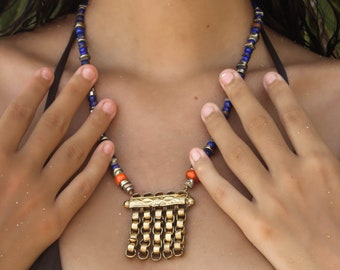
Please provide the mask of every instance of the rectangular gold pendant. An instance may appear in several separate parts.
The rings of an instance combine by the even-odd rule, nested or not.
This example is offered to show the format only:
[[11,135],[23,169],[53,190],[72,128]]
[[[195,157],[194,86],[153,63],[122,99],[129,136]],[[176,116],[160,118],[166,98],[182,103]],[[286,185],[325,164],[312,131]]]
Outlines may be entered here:
[[145,260],[150,257],[153,261],[158,261],[164,258],[169,259],[175,256],[181,256],[184,251],[186,212],[187,208],[194,204],[194,199],[187,194],[186,190],[176,193],[171,192],[166,194],[160,193],[155,194],[133,195],[129,200],[125,202],[124,206],[132,210],[132,218],[129,241],[127,249],[125,253],[128,258],[133,258],[137,256],[140,260]]

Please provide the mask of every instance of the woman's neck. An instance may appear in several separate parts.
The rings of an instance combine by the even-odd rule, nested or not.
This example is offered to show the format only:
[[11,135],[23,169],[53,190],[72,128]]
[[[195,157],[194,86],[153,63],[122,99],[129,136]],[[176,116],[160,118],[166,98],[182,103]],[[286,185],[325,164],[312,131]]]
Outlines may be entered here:
[[96,0],[90,2],[86,15],[87,35],[90,53],[93,57],[93,63],[104,69],[125,71],[138,76],[147,76],[159,78],[176,78],[180,76],[189,76],[202,70],[214,67],[219,64],[223,67],[233,67],[238,60],[243,48],[253,16],[252,6],[249,0],[213,0],[209,1],[203,0],[142,0],[138,1],[132,0]]

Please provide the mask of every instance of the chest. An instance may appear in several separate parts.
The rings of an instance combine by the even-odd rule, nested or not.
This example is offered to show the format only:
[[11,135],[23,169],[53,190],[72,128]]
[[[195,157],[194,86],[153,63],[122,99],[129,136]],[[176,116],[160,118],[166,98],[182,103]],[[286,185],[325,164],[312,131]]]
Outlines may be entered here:
[[[137,268],[158,269],[161,263],[163,269],[170,269],[176,265],[182,269],[202,268],[224,269],[226,264],[237,266],[243,265],[242,269],[251,269],[255,262],[262,269],[272,269],[267,262],[246,239],[236,226],[218,207],[211,199],[202,186],[198,185],[192,191],[190,195],[195,198],[196,204],[187,211],[185,242],[185,254],[183,258],[177,258],[156,264],[152,262],[142,262],[137,259],[129,260],[124,256],[124,252],[127,247],[130,228],[131,212],[123,207],[123,202],[129,198],[117,187],[113,183],[111,175],[107,175],[94,195],[73,221],[61,239],[61,252],[63,263],[65,269],[90,269],[100,262],[104,269],[111,269],[120,264],[119,269],[129,269]],[[190,148],[197,146],[204,146],[210,137],[200,119],[200,108],[206,102],[211,101],[222,104],[224,98],[224,94],[217,84],[212,84],[205,88],[195,91],[196,85],[181,85],[176,89],[166,88],[178,96],[178,91],[182,91],[181,100],[168,94],[166,102],[159,97],[165,93],[155,92],[154,87],[146,86],[149,96],[145,98],[138,90],[134,90],[127,86],[124,95],[119,93],[120,85],[112,86],[111,91],[102,91],[98,94],[105,98],[107,94],[118,103],[118,115],[107,132],[116,144],[116,152],[121,166],[133,183],[137,193],[178,191],[184,188],[185,178],[185,173],[190,166],[188,155]],[[247,195],[246,191],[229,170],[217,153],[213,160],[221,173],[238,187],[240,191]],[[235,128],[241,130],[235,114],[230,120],[234,122]],[[241,256],[246,256],[250,259],[240,265]],[[97,89],[105,89],[104,85],[99,84]],[[87,254],[86,259],[79,254]]]

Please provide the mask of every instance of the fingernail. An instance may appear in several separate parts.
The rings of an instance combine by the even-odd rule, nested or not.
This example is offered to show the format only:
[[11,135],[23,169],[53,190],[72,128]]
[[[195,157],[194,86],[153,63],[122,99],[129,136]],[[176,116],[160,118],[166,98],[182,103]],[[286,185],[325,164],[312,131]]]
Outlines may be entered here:
[[108,155],[112,155],[113,154],[113,150],[114,148],[112,143],[106,142],[105,143],[103,147],[103,152]]
[[192,162],[193,163],[198,161],[202,156],[201,151],[198,149],[193,149],[190,153],[190,158]]
[[88,67],[85,67],[83,68],[81,73],[82,73],[83,78],[89,81],[91,81],[95,79],[96,74],[92,68]]
[[48,81],[50,81],[52,79],[52,75],[51,71],[47,68],[43,68],[41,71],[41,74],[42,78]]
[[235,74],[230,70],[225,70],[227,71],[223,71],[220,76],[220,81],[221,79],[222,84],[226,85],[230,84],[235,77]]
[[215,107],[211,104],[209,103],[205,105],[204,105],[202,109],[202,116],[205,118],[209,116],[209,115],[215,111]]
[[279,78],[277,74],[278,73],[270,72],[268,73],[264,76],[264,81],[267,86],[271,84],[276,80]]
[[113,104],[110,102],[106,101],[102,106],[102,110],[108,114],[112,115],[111,114],[113,113],[114,109]]

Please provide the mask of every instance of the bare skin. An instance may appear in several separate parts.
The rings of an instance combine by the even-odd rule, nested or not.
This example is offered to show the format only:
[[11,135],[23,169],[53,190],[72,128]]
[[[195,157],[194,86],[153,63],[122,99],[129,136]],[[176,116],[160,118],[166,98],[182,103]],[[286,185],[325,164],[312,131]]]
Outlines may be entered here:
[[[183,188],[185,173],[190,164],[188,153],[194,146],[203,146],[210,137],[200,117],[201,107],[208,102],[222,104],[225,94],[218,81],[218,76],[223,69],[234,67],[241,53],[252,19],[251,7],[247,1],[188,1],[148,2],[96,0],[88,9],[86,20],[88,24],[88,40],[94,64],[98,69],[99,77],[96,86],[100,99],[113,99],[117,107],[117,115],[107,131],[114,143],[120,163],[139,193],[165,191],[176,191]],[[13,266],[14,257],[18,253],[11,253],[1,259],[13,269],[26,269],[44,248],[61,234],[60,247],[63,269],[136,269],[159,269],[160,264],[127,259],[123,256],[128,237],[130,213],[121,205],[128,197],[112,182],[112,177],[108,174],[101,179],[105,166],[101,165],[91,188],[84,194],[78,186],[71,194],[79,204],[70,212],[65,205],[60,212],[50,211],[51,219],[62,223],[56,230],[45,229],[49,240],[38,231],[39,224],[31,224],[32,229],[26,232],[34,241],[29,243],[22,254],[27,258],[24,265]],[[288,269],[283,261],[276,266],[272,259],[277,255],[264,252],[252,239],[248,239],[238,226],[214,201],[202,185],[197,185],[191,193],[198,203],[190,209],[187,225],[188,231],[186,249],[184,258],[161,262],[163,269],[273,269],[273,265],[279,269]],[[339,105],[340,93],[339,62],[319,57],[267,29],[272,40],[287,70],[291,87],[313,122],[320,135],[336,158],[340,159],[340,129],[336,125],[340,112]],[[0,52],[2,59],[0,78],[2,88],[0,108],[2,112],[29,82],[37,69],[44,66],[54,67],[66,43],[75,17],[70,16],[33,32],[3,39],[0,43]],[[274,68],[264,44],[260,41],[251,61],[245,81],[261,103],[279,124],[275,108],[264,89],[262,81],[263,75]],[[237,188],[240,193],[250,199],[250,195],[228,167],[218,153],[212,160],[220,174]],[[76,132],[88,116],[87,103],[83,102],[73,119],[64,140]],[[77,51],[73,48],[61,85],[62,90],[78,66]],[[113,111],[108,114],[97,113],[101,127],[95,132],[86,130],[94,137],[99,136],[101,129],[105,129],[115,113],[115,106],[110,103]],[[248,143],[248,139],[237,115],[233,112],[229,122],[238,135]],[[41,200],[39,207],[49,209],[44,204],[52,207],[55,197],[50,196]],[[101,158],[94,165],[107,164],[109,155],[99,150]],[[69,101],[54,105],[61,115],[67,114],[62,109]],[[89,82],[84,83],[84,88],[79,96],[73,98],[75,103],[80,102]],[[87,204],[82,208],[62,232],[74,212],[88,200]],[[83,183],[92,175],[88,170],[83,173]],[[41,106],[32,123],[37,123],[42,111]],[[88,199],[97,183],[99,184],[92,197]],[[92,138],[87,147],[87,152],[94,142]],[[6,201],[1,201],[2,209],[6,208]],[[17,158],[7,162],[18,164]],[[12,242],[18,246],[22,238]],[[217,131],[213,128],[208,129],[214,135]],[[66,175],[57,181],[67,181]],[[78,87],[71,86],[70,91],[75,91]],[[38,191],[46,188],[36,185]],[[49,85],[47,80],[41,91]],[[312,221],[305,226],[314,226]],[[81,140],[78,135],[73,141]],[[42,219],[43,212],[36,220]],[[30,179],[34,182],[35,173]],[[223,201],[217,200],[223,207]],[[83,80],[78,78],[78,85]],[[13,222],[14,231],[17,223]]]

